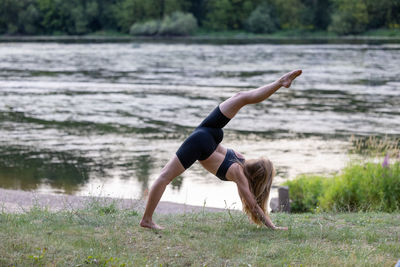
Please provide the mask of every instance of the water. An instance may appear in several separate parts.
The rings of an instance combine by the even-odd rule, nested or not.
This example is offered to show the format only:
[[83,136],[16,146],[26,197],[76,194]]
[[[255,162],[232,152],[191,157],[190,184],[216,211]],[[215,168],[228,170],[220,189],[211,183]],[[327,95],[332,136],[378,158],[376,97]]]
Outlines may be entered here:
[[[223,144],[240,152],[248,158],[266,156],[274,162],[278,172],[275,185],[302,173],[332,173],[340,170],[348,162],[349,139],[351,135],[399,136],[400,128],[400,45],[220,45],[140,43],[128,44],[87,44],[9,43],[0,45],[0,187],[40,192],[85,195],[104,195],[127,198],[142,198],[162,167],[174,153],[185,138],[217,104],[237,92],[257,87],[270,82],[293,69],[302,68],[304,73],[289,89],[283,88],[268,101],[244,108],[226,127]],[[241,207],[234,183],[220,181],[197,164],[176,179],[166,191],[163,200],[199,205]]]

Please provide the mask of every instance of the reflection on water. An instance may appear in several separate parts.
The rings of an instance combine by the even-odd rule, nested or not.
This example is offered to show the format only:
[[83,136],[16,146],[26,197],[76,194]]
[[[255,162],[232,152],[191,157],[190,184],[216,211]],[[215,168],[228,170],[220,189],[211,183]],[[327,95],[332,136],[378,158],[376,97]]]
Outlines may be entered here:
[[[272,81],[287,71],[301,67],[305,74],[289,89],[282,89],[268,101],[244,108],[225,128],[224,144],[242,153],[248,158],[267,156],[274,162],[278,172],[275,185],[302,173],[317,173],[336,172],[346,164],[350,136],[400,136],[400,68],[400,45],[231,45],[142,43],[130,44],[72,44],[10,43],[0,45],[0,187],[17,188],[42,192],[77,194],[102,194],[119,197],[140,198],[185,138],[217,104],[238,91],[250,89]],[[239,201],[234,184],[219,181],[196,164],[169,186],[163,200],[202,205],[206,199],[208,205],[222,207]]]
[[89,178],[90,167],[90,163],[87,158],[81,157],[63,152],[39,151],[34,151],[16,147],[1,147],[0,160],[0,183],[3,188],[13,189],[32,190],[38,189],[41,184],[46,184],[63,193],[72,194],[76,192],[80,186],[87,182]]
[[[134,167],[137,180],[141,183],[141,186],[142,198],[144,193],[149,186],[149,181],[150,171],[153,167],[153,160],[151,156],[149,155],[141,155],[136,158],[134,162]],[[129,178],[129,176],[126,177]]]

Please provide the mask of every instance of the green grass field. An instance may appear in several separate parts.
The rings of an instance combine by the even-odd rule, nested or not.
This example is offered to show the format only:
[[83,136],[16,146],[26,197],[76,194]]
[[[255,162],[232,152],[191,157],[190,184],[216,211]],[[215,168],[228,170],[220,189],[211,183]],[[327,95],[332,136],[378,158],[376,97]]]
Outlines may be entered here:
[[400,258],[400,213],[379,213],[303,214],[272,214],[272,219],[277,225],[290,227],[288,231],[275,231],[250,224],[246,216],[240,212],[230,212],[212,213],[204,212],[179,215],[165,215],[156,217],[156,221],[167,228],[162,231],[147,230],[139,227],[140,214],[134,211],[118,210],[114,204],[103,206],[95,204],[81,210],[71,211],[51,212],[38,208],[34,208],[22,214],[0,213],[0,266],[193,266],[308,266],[313,265],[332,266],[393,266]]

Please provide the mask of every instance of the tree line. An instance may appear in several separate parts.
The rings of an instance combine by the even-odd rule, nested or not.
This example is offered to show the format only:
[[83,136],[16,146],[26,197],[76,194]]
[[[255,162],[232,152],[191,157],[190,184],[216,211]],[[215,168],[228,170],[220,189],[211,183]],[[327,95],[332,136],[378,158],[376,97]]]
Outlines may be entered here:
[[[48,35],[66,34],[75,35],[87,34],[100,31],[116,31],[116,32],[153,35],[163,33],[171,35],[178,34],[190,34],[197,26],[206,31],[217,31],[240,30],[257,33],[270,33],[281,30],[328,31],[341,35],[358,34],[373,29],[400,29],[400,0],[247,0],[67,0],[0,0],[0,34],[31,35],[43,34]],[[187,27],[194,24],[196,27]]]

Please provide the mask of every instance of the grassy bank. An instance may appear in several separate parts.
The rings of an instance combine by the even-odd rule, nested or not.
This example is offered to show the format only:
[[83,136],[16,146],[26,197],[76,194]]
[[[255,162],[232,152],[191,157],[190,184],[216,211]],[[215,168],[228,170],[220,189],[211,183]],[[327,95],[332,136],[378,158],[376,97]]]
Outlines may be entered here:
[[199,30],[192,36],[133,36],[126,34],[113,31],[102,31],[96,32],[86,35],[18,35],[6,35],[0,36],[0,42],[50,42],[73,43],[108,43],[131,42],[158,42],[181,43],[195,43],[218,44],[252,44],[256,43],[265,44],[377,44],[400,43],[400,30],[377,30],[367,32],[361,35],[339,36],[330,32],[322,31],[312,31],[292,30],[280,31],[270,34],[255,34],[243,31],[220,31],[214,32]]
[[310,214],[273,214],[272,217],[276,224],[289,227],[289,231],[272,231],[249,224],[245,216],[238,212],[206,213],[160,216],[156,218],[159,223],[168,226],[166,230],[157,232],[137,227],[141,216],[137,212],[118,210],[112,204],[107,206],[93,205],[81,210],[52,213],[42,209],[34,208],[23,214],[0,213],[0,266],[145,266],[240,266],[257,266],[276,265],[305,266],[314,265],[331,266],[349,265],[362,266],[366,265],[391,266],[400,259],[400,214],[374,213]]

